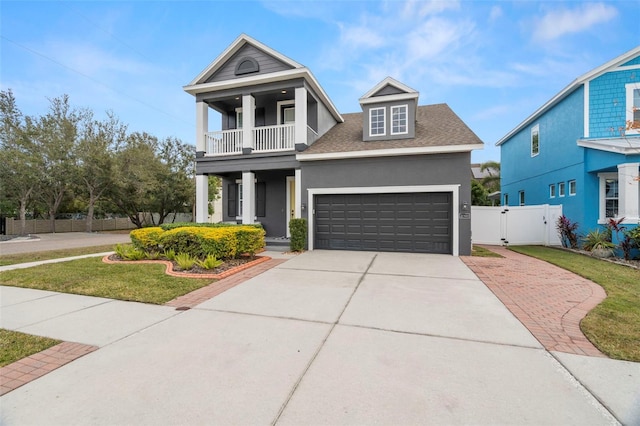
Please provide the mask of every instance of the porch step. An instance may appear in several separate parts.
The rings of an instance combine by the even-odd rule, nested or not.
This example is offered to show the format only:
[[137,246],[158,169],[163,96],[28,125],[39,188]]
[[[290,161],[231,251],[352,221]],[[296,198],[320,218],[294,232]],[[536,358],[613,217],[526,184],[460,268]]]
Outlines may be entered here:
[[288,238],[278,237],[265,237],[265,241],[267,248],[272,247],[283,247],[288,248],[290,245],[290,241]]

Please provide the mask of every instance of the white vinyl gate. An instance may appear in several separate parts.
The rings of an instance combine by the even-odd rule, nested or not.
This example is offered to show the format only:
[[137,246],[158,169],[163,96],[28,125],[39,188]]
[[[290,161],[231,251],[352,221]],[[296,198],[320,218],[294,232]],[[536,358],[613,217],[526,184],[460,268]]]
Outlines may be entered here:
[[546,205],[522,206],[509,206],[493,207],[471,206],[472,243],[477,244],[502,245],[562,245],[556,229],[557,220],[562,214],[562,205]]

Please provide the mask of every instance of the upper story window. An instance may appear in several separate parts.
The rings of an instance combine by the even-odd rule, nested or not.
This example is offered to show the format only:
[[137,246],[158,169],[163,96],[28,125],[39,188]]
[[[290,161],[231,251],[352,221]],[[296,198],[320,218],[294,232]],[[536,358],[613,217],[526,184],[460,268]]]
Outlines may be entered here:
[[560,182],[559,184],[558,182],[558,193],[559,197],[564,197],[565,195],[565,184],[564,182]]
[[509,204],[509,194],[507,193],[505,193],[503,199],[503,204],[504,206],[508,206]]
[[570,180],[569,183],[569,195],[572,196],[576,195],[576,180]]
[[556,194],[556,189],[555,184],[550,184],[549,187],[549,197],[551,198],[555,198]]
[[525,193],[524,191],[520,191],[518,192],[519,204],[520,206],[524,206],[525,204]]
[[640,83],[631,83],[626,85],[626,134],[640,134]]
[[400,106],[395,106],[391,107],[391,134],[404,134],[408,133],[407,122],[407,113],[408,105],[402,105]]
[[381,108],[374,108],[370,109],[369,113],[370,123],[370,136],[378,136],[385,135],[386,131],[385,126],[385,108],[383,107]]
[[236,108],[236,129],[242,129],[243,127],[243,113],[242,108]]
[[539,153],[539,125],[535,125],[531,130],[531,156],[533,157],[538,155]]

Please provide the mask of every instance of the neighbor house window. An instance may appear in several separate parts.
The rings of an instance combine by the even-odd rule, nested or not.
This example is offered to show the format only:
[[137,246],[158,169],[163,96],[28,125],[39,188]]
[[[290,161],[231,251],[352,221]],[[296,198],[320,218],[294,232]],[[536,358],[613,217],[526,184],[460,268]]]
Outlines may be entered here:
[[630,83],[625,86],[626,88],[626,134],[640,134],[640,83]]
[[370,117],[370,136],[376,136],[385,135],[385,108],[372,108],[369,113]]
[[559,184],[558,182],[558,193],[559,197],[564,197],[565,195],[565,184],[564,182],[560,182]]
[[519,191],[518,196],[519,200],[519,204],[520,206],[524,206],[525,204],[525,192],[523,191]]
[[618,173],[600,173],[598,174],[600,190],[599,191],[599,223],[605,223],[610,218],[616,218],[619,212],[618,208],[619,200],[619,190]]
[[405,134],[408,132],[407,127],[407,105],[403,105],[401,106],[397,106],[391,107],[391,124],[392,128],[391,130],[391,134]]
[[504,195],[503,204],[504,206],[508,206],[509,204],[509,198],[508,194],[505,193]]
[[549,197],[551,198],[555,198],[556,194],[556,189],[555,184],[551,184],[550,186],[549,184]]
[[537,156],[539,153],[539,125],[535,125],[531,130],[531,156]]
[[576,195],[576,181],[574,180],[570,180],[569,183],[569,195],[572,196]]

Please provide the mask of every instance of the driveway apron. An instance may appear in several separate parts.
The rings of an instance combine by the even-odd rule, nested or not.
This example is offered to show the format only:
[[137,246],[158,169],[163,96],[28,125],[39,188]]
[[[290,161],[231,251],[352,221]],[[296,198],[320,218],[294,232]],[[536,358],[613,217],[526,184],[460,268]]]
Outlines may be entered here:
[[[100,349],[2,397],[0,424],[373,424],[613,424],[616,420],[549,354],[459,259],[451,256],[382,253],[314,251],[302,254],[187,311],[162,312],[162,317],[119,340],[92,339]],[[78,319],[91,324],[91,314],[118,317],[117,312],[105,309],[103,303],[89,304]],[[76,333],[78,343],[90,338]],[[61,321],[59,327],[72,327],[68,322]]]

